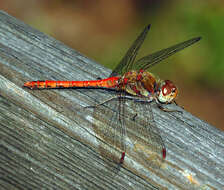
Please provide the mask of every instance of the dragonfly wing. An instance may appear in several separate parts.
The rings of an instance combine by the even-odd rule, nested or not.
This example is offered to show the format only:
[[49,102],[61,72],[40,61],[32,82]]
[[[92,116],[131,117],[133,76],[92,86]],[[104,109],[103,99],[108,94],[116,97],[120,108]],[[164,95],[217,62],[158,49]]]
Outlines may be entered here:
[[131,69],[134,61],[138,52],[138,51],[142,44],[149,30],[151,25],[149,23],[149,25],[144,28],[144,29],[128,50],[125,55],[120,62],[112,72],[110,76],[113,76],[122,75],[126,72]]
[[202,38],[200,37],[196,37],[178,44],[175,45],[165,49],[161,50],[149,55],[142,58],[137,61],[134,66],[134,69],[139,70],[141,69],[146,70],[156,64],[172,55],[181,50],[197,42]]
[[[125,95],[121,93],[117,96],[111,96],[115,98],[102,104],[97,106],[94,110],[93,116],[94,118],[94,122],[93,128],[96,134],[99,139],[99,150],[103,158],[111,160],[118,164],[121,163],[122,154],[123,152],[137,161],[146,165],[146,167],[159,168],[164,160],[164,154],[165,146],[159,132],[158,128],[157,128],[153,117],[153,113],[151,107],[151,103],[142,101],[138,101],[133,99],[127,99]],[[124,160],[125,163],[125,157]]]
[[[103,103],[103,104],[96,106],[96,107],[93,114],[94,120],[93,124],[94,122],[93,128],[97,136],[100,140],[99,147],[100,154],[105,158],[113,161],[114,162],[120,164],[121,160],[122,153],[126,151],[124,140],[125,132],[125,121],[123,117],[124,108],[122,104],[123,104],[120,92],[116,95],[112,95],[110,100]],[[98,102],[101,103],[103,102]]]
[[126,107],[126,118],[128,118],[127,115],[129,115],[129,121],[125,123],[128,125],[127,129],[127,133],[128,139],[132,139],[131,142],[134,142],[132,151],[130,151],[127,145],[127,153],[131,152],[137,155],[133,156],[138,160],[138,162],[143,164],[147,167],[155,168],[159,168],[163,162],[165,158],[166,149],[163,141],[161,137],[160,132],[156,125],[153,115],[152,108],[150,107],[154,104],[152,102],[148,102],[132,100],[127,100],[127,104],[129,102],[129,111]]

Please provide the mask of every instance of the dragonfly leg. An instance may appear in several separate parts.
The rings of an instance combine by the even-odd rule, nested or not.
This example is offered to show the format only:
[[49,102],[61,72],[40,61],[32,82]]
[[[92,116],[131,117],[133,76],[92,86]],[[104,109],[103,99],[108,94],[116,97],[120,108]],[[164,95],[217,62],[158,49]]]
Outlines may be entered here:
[[176,103],[174,104],[182,108],[183,110],[184,108],[185,107],[178,105],[178,104],[175,100],[172,102]]
[[112,97],[106,100],[95,105],[86,106],[83,108],[96,108],[96,107],[104,104],[114,99],[120,98],[117,96],[113,96],[115,97]]
[[163,111],[166,112],[175,112],[184,113],[182,111],[178,110],[172,110],[165,108],[159,104],[157,104],[157,107]]
[[135,121],[137,116],[139,115],[136,113],[135,114],[132,118],[133,121]]

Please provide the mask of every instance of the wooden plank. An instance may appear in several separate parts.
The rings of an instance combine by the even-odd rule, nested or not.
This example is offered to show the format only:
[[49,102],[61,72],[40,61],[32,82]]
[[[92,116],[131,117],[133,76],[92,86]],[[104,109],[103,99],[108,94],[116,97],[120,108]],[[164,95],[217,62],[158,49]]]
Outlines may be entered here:
[[[92,123],[94,114],[92,109],[83,109],[83,106],[95,104],[95,100],[106,100],[112,92],[91,89],[37,90],[33,91],[22,87],[24,82],[32,80],[84,80],[108,77],[111,71],[87,58],[56,40],[34,29],[9,15],[4,12],[0,12],[0,143],[0,184],[3,189],[38,189],[42,188],[51,189],[223,189],[224,185],[224,133],[187,112],[183,110],[183,114],[177,113],[166,113],[154,107],[153,111],[155,120],[168,151],[166,160],[160,168],[152,168],[150,162],[144,162],[135,154],[130,153],[126,155],[124,163],[118,171],[117,165],[105,157],[99,149],[99,143],[106,143],[101,141],[94,130]],[[134,146],[133,153],[138,143],[130,140],[129,144]],[[168,105],[169,109],[182,109],[174,105]]]

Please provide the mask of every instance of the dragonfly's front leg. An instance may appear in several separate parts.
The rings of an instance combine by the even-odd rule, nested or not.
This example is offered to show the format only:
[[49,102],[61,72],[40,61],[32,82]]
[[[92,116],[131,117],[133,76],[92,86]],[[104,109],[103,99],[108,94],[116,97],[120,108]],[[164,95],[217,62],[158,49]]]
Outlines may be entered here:
[[161,105],[162,104],[157,103],[157,107],[161,110],[165,112],[173,112],[184,113],[182,111],[178,110],[173,110],[165,108]]
[[180,106],[175,100],[172,102],[176,103],[174,104],[182,108],[183,110],[184,108],[184,106]]

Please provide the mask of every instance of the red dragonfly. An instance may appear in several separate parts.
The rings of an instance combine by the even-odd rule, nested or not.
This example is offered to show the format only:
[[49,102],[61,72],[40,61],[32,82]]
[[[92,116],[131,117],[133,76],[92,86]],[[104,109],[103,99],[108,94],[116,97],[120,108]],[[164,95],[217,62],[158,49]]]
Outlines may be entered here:
[[[33,89],[60,88],[73,88],[77,87],[86,88],[90,87],[99,88],[114,89],[117,95],[103,102],[101,102],[95,106],[94,117],[102,123],[95,125],[98,134],[107,142],[109,141],[118,152],[120,156],[118,160],[121,165],[123,163],[127,147],[128,138],[132,137],[135,130],[138,130],[142,137],[135,137],[136,141],[141,142],[135,144],[136,146],[129,149],[130,153],[134,149],[137,153],[137,157],[146,157],[148,160],[156,162],[157,159],[164,160],[166,156],[166,149],[163,141],[153,119],[153,113],[151,108],[153,101],[161,110],[168,111],[162,107],[162,105],[174,102],[178,92],[177,87],[169,80],[164,80],[158,79],[151,73],[146,70],[168,57],[185,48],[195,43],[201,39],[200,37],[193,38],[165,49],[159,51],[146,56],[140,59],[134,63],[137,54],[151,26],[147,25],[129,49],[121,61],[113,71],[109,78],[89,81],[54,81],[50,80],[42,81],[33,81],[24,83],[24,86]],[[114,150],[111,150],[110,154],[114,154]],[[127,131],[126,125],[130,126]],[[150,147],[147,149],[144,147]]]

